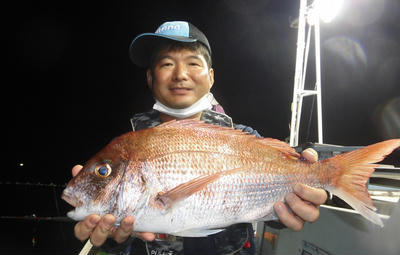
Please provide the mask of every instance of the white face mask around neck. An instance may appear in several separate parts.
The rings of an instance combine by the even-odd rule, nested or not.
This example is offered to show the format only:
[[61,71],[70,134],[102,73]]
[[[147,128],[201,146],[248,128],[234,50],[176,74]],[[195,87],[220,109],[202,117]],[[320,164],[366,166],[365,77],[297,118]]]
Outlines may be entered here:
[[197,101],[197,102],[186,108],[180,109],[176,109],[166,106],[160,102],[156,99],[156,103],[154,104],[153,109],[166,114],[180,119],[189,117],[194,115],[205,110],[208,110],[212,108],[211,100],[214,96],[210,93],[208,93],[201,98]]

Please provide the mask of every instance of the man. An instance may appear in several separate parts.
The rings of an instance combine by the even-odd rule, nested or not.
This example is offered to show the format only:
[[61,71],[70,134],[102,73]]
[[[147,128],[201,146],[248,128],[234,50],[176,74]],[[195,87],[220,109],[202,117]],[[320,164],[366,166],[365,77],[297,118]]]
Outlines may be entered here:
[[[249,127],[234,124],[229,116],[212,110],[212,97],[210,90],[214,83],[214,71],[211,66],[211,48],[205,35],[190,23],[181,21],[163,23],[155,33],[145,33],[138,36],[133,40],[130,49],[130,56],[133,62],[142,67],[146,67],[147,85],[151,90],[156,102],[152,111],[135,115],[131,121],[134,130],[148,128],[175,119],[195,119],[218,125],[232,127],[259,136],[258,132]],[[198,254],[202,253],[207,254],[254,254],[253,231],[250,224],[239,224],[229,227],[226,231],[204,238],[179,238],[149,242],[144,244],[138,239],[132,240],[131,235],[135,235],[146,241],[153,241],[156,236],[152,233],[134,233],[133,225],[134,221],[133,217],[126,217],[121,223],[119,227],[114,227],[115,217],[111,215],[91,215],[75,225],[75,234],[78,239],[83,240],[89,238],[94,246],[102,246],[110,236],[105,249],[128,253],[140,246],[149,253],[151,249],[155,255],[161,252],[173,254]],[[281,223],[296,231],[301,230],[305,221],[311,222],[316,220],[320,214],[318,206],[326,201],[327,197],[325,190],[312,188],[298,183],[294,188],[294,192],[285,197],[286,204],[282,202],[278,202],[274,205],[274,209],[279,218]],[[316,161],[317,157],[316,152],[312,150],[307,150],[302,153],[304,160]],[[74,176],[79,172],[82,166],[74,166],[72,171]],[[122,244],[119,248],[115,249],[118,244]]]

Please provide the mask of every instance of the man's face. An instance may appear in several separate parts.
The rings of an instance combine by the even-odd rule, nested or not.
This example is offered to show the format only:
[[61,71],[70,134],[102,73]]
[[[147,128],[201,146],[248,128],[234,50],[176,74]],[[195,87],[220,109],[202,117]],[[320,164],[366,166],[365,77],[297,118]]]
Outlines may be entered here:
[[188,107],[195,103],[202,97],[209,92],[214,80],[214,72],[212,68],[209,68],[205,59],[202,55],[187,49],[181,49],[177,50],[166,50],[160,51],[154,65],[153,72],[149,70],[147,72],[147,83],[152,88],[153,96],[163,104],[171,108],[180,109]]

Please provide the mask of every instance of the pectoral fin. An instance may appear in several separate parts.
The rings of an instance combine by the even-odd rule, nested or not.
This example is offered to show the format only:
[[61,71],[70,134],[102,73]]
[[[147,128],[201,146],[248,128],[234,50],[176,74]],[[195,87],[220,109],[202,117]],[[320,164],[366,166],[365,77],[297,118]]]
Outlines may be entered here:
[[154,200],[157,207],[161,209],[169,209],[173,205],[178,202],[184,199],[205,188],[208,184],[212,183],[217,180],[224,175],[228,175],[236,173],[244,169],[238,168],[217,173],[213,174],[204,176],[200,176],[185,183],[183,183],[168,191],[158,193]]

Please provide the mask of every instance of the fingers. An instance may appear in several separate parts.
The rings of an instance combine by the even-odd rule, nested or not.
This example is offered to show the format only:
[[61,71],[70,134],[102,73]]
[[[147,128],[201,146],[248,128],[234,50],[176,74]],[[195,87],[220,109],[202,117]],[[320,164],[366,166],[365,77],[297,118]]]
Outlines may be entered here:
[[274,208],[281,222],[288,227],[296,231],[301,230],[303,226],[305,221],[310,222],[316,221],[319,217],[319,205],[323,204],[326,201],[327,197],[325,190],[311,187],[300,183],[294,186],[294,193],[289,193],[285,198],[287,206],[282,202],[275,203]]
[[76,238],[77,238],[82,241],[88,239],[91,234],[97,225],[101,218],[99,215],[93,215],[95,214],[87,216],[84,221],[79,222],[75,225],[74,230]]
[[146,241],[153,241],[155,239],[155,235],[154,233],[146,232],[136,232],[136,236],[137,236]]
[[95,246],[99,246],[103,244],[106,240],[108,236],[112,233],[113,227],[116,221],[116,219],[113,215],[107,214],[103,216],[90,236],[90,240],[93,245]]
[[301,158],[305,159],[306,160],[311,163],[314,163],[318,161],[318,154],[314,149],[310,148],[309,148],[305,150],[301,153]]
[[80,172],[83,167],[82,165],[75,165],[72,169],[72,176],[74,177]]
[[122,243],[123,242],[132,234],[134,222],[134,218],[132,216],[128,216],[121,221],[120,225],[113,234],[113,236],[114,240],[118,243]]
[[294,192],[303,200],[308,201],[314,204],[315,205],[320,205],[325,203],[327,199],[327,194],[325,190],[308,186],[300,183],[297,183],[294,187]]
[[121,243],[128,239],[131,234],[134,234],[144,240],[149,241],[153,241],[155,237],[154,233],[141,233],[139,232],[133,233],[134,220],[134,216],[128,216],[124,218],[121,222],[120,226],[116,230],[114,227],[116,219],[113,215],[107,214],[102,217],[98,215],[93,214],[85,218],[85,220],[80,222],[75,225],[75,236],[81,241],[85,240],[90,237],[91,243],[95,246],[100,246],[105,242],[108,237],[112,236],[116,242]]
[[104,243],[108,236],[111,232],[116,220],[114,216],[108,214],[102,217],[102,218],[98,215],[92,214],[85,218],[85,220],[80,222],[76,224],[74,229],[75,235],[78,239],[82,241],[90,237],[91,243],[95,246],[99,246]]
[[295,215],[297,216],[304,221],[311,222],[313,222],[318,219],[319,215],[319,208],[316,206],[303,200],[295,194],[293,193],[289,193],[285,198],[285,200],[288,205]]
[[299,231],[303,228],[304,222],[303,220],[302,220],[297,216],[290,212],[286,205],[283,202],[279,201],[274,204],[274,209],[281,222],[281,223],[295,231]]

